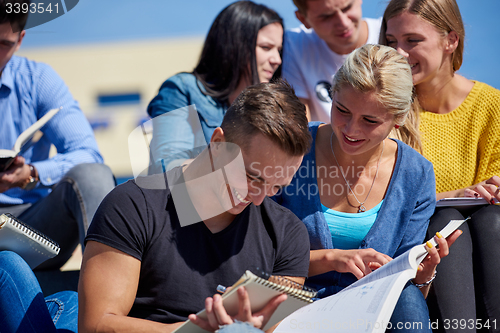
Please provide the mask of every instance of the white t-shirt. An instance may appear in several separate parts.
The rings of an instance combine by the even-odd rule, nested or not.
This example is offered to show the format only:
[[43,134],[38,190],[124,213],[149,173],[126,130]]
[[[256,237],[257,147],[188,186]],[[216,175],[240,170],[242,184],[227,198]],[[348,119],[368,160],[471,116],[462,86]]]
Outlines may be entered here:
[[[299,27],[286,31],[283,64],[283,76],[293,87],[297,96],[309,100],[309,105],[312,121],[321,121],[330,124],[331,100],[329,93],[331,86],[333,76],[343,63],[347,55],[340,55],[332,51],[325,42],[315,33],[313,29],[307,29],[303,24]],[[380,29],[382,18],[374,19],[364,18],[368,26],[368,37],[367,44],[378,44]]]

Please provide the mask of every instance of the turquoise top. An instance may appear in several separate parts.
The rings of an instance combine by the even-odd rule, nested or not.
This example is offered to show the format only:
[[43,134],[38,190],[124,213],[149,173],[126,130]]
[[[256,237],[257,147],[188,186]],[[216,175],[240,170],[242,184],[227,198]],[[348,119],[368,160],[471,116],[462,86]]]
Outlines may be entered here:
[[[430,218],[434,213],[436,202],[436,194],[433,165],[416,151],[400,141],[394,140],[398,145],[396,162],[394,166],[391,179],[378,215],[372,227],[361,242],[358,248],[363,249],[371,248],[394,258],[424,241]],[[328,249],[333,249],[332,238],[321,206],[320,191],[317,180],[315,146],[316,133],[320,124],[316,122],[309,122],[309,129],[313,139],[312,148],[304,157],[301,166],[295,174],[290,184],[274,197],[276,201],[296,214],[304,223],[308,230],[311,250]],[[353,274],[332,271],[314,276],[308,278],[306,283],[319,291],[318,297],[322,298],[338,292],[358,280]]]
[[377,206],[367,211],[360,213],[346,213],[333,210],[321,204],[322,208],[332,238],[332,242],[335,248],[346,250],[359,248],[361,243],[374,223],[377,217],[383,202],[383,199]]

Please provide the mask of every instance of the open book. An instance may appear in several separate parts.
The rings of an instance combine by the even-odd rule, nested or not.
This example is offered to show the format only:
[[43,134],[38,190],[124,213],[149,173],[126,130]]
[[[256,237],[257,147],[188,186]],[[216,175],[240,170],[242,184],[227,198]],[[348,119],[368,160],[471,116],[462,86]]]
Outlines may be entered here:
[[39,141],[43,134],[39,131],[58,111],[62,109],[62,107],[50,110],[42,117],[19,135],[12,149],[13,150],[0,149],[0,172],[7,170],[14,160],[17,155],[21,155],[25,152],[34,144]]
[[[264,328],[265,330],[273,326],[288,315],[298,309],[312,302],[312,298],[316,296],[316,292],[306,287],[294,282],[281,277],[272,276],[268,279],[261,278],[247,270],[243,275],[232,287],[229,291],[225,292],[222,296],[224,306],[228,314],[233,316],[237,314],[238,310],[238,302],[237,289],[243,285],[248,293],[252,307],[252,313],[259,311],[274,297],[285,292],[288,296],[287,300],[282,303],[274,313]],[[201,333],[208,332],[188,320],[173,332],[177,333]],[[205,309],[197,313],[197,315],[206,319]]]
[[58,244],[37,230],[21,221],[9,213],[0,215],[0,251],[7,250],[15,252],[25,260],[32,269],[36,267],[43,262],[57,255],[60,249]]
[[[458,197],[456,198],[444,198],[436,202],[436,207],[460,207],[469,206],[484,205],[488,205],[489,203],[484,198],[466,197]],[[495,204],[499,204],[500,202],[499,201],[495,199]]]
[[[385,332],[401,292],[408,281],[416,276],[417,267],[427,254],[424,243],[416,246],[334,295],[326,297],[298,310],[283,320],[274,332],[278,333],[302,333],[306,332],[315,333],[322,331],[376,332]],[[463,223],[467,220],[451,220],[447,226],[440,231],[443,237],[447,237]],[[436,247],[437,243],[431,238],[430,242]],[[422,328],[413,327],[417,331]]]

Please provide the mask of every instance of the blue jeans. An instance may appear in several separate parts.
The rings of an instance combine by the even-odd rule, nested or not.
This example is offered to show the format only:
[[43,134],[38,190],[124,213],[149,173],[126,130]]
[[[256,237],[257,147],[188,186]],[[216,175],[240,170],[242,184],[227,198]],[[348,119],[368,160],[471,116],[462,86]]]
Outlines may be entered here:
[[408,282],[403,290],[397,303],[391,318],[389,328],[385,332],[432,332],[431,328],[429,327],[430,323],[428,308],[422,293],[416,286]]
[[26,333],[37,332],[57,332],[62,333],[77,332],[78,312],[78,297],[76,292],[66,291],[52,295],[44,299],[36,278],[32,271],[23,259],[12,251],[0,251],[0,329],[1,333],[20,332]]
[[236,322],[230,325],[223,326],[222,328],[215,332],[222,333],[262,333],[263,331],[254,327],[250,324],[249,323],[236,321]]
[[95,212],[104,197],[112,190],[115,185],[114,177],[108,166],[101,164],[79,164],[68,171],[62,179],[54,187],[51,193],[46,197],[33,204],[26,204],[4,207],[0,208],[0,214],[8,212],[16,216],[22,221],[32,226],[55,241],[60,245],[60,253],[55,257],[41,264],[37,269],[58,269],[69,259],[79,242],[83,246],[84,239]]

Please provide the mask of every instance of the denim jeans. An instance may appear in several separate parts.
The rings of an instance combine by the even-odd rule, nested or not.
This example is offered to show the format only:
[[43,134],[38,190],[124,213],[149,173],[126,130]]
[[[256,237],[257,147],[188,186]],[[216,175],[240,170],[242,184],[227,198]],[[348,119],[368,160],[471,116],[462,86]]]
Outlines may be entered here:
[[29,333],[34,332],[57,332],[62,333],[77,332],[78,310],[78,297],[76,292],[66,291],[52,295],[44,299],[41,289],[33,272],[22,258],[13,252],[7,251],[0,251],[0,332],[4,333],[17,332]]
[[262,333],[263,331],[254,327],[250,324],[249,323],[236,321],[236,322],[230,325],[228,325],[224,326],[217,331],[215,332],[222,333]]
[[68,171],[65,175],[54,187],[51,193],[46,197],[33,204],[25,204],[0,208],[0,214],[8,212],[16,216],[22,221],[32,226],[55,241],[60,245],[60,253],[55,257],[41,264],[37,269],[58,269],[69,259],[79,242],[83,246],[84,239],[95,212],[104,197],[112,190],[115,185],[114,177],[108,166],[101,164],[79,164]]
[[408,282],[402,292],[390,320],[390,324],[386,332],[432,332],[430,325],[429,313],[425,298],[423,296],[422,292],[414,285]]

